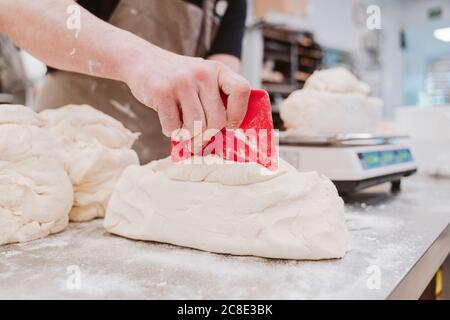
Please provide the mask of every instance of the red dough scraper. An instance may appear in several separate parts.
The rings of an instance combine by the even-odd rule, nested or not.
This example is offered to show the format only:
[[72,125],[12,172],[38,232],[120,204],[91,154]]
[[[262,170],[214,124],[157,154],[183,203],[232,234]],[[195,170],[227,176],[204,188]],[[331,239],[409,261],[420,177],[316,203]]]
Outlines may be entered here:
[[[278,155],[275,140],[270,100],[268,93],[263,90],[252,90],[249,99],[248,107],[246,115],[239,128],[235,130],[224,128],[209,141],[203,148],[199,155],[206,156],[212,154],[222,157],[223,159],[238,162],[256,162],[273,171],[277,169],[278,165]],[[171,158],[173,162],[176,162],[190,158],[193,154],[189,149],[190,141],[178,141],[172,140],[172,147]],[[227,96],[222,96],[225,106],[227,105]]]

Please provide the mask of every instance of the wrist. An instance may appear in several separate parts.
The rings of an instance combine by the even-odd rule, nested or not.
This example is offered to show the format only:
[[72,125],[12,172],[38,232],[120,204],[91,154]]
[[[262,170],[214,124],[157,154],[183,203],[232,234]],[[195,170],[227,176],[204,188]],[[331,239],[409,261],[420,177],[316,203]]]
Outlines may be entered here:
[[162,49],[140,38],[133,35],[133,39],[127,39],[126,44],[118,51],[116,61],[117,68],[116,69],[118,80],[128,83],[132,82],[135,74],[143,68],[145,68],[146,72],[154,72],[156,67],[162,63],[162,61],[167,59],[172,53]]
[[117,80],[128,83],[131,71],[136,68],[135,67],[138,62],[139,64],[141,52],[145,50],[146,44],[144,40],[140,39],[127,39],[126,41],[122,42],[121,46],[115,51],[114,55],[114,59],[115,71]]

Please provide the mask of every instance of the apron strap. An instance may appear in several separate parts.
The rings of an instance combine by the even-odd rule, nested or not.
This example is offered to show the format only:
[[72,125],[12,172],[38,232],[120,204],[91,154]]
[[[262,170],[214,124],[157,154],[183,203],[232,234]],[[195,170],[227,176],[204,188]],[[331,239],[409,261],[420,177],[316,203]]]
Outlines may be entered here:
[[210,50],[213,40],[215,32],[214,17],[214,11],[216,4],[217,0],[203,0],[203,18],[201,34],[200,34],[198,46],[197,45],[198,50],[197,55],[201,56],[205,54]]

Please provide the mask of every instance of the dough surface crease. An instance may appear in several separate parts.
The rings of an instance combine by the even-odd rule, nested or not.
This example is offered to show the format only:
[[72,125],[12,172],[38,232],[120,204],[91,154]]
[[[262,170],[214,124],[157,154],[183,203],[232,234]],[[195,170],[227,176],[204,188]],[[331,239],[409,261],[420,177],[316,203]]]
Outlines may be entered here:
[[[153,162],[145,166],[131,166],[126,169],[118,182],[109,204],[104,224],[109,232],[132,239],[153,241],[194,248],[211,252],[238,255],[250,255],[271,258],[294,259],[325,259],[342,257],[348,249],[348,235],[344,217],[344,204],[331,180],[314,172],[301,173],[280,158],[280,169],[275,173],[268,172],[261,165],[236,163],[213,164],[222,160],[208,155],[207,159],[192,159],[176,164],[171,163],[169,158]],[[197,160],[202,163],[195,164]]]

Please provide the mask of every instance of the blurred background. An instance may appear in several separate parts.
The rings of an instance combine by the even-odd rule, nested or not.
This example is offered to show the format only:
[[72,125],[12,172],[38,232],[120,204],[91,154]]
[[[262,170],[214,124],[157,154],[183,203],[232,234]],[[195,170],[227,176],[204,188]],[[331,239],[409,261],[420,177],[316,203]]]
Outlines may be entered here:
[[[277,103],[293,91],[300,88],[311,73],[316,69],[344,65],[371,86],[374,95],[382,98],[385,103],[384,115],[388,119],[393,117],[397,106],[417,106],[426,107],[450,104],[450,0],[342,0],[338,1],[322,0],[249,0],[248,20],[243,61],[244,73],[254,86],[264,88],[270,92],[276,109]],[[19,52],[4,39],[0,39],[0,99],[4,102],[13,101],[32,105],[38,90],[38,86],[46,71],[45,66],[23,52]],[[377,7],[379,8],[380,25],[367,26]]]
[[[364,81],[370,85],[375,96],[381,97],[385,103],[385,117],[389,118],[393,117],[396,106],[426,106],[445,105],[450,103],[450,28],[450,7],[450,2],[445,0],[380,0],[376,1],[356,0],[331,1],[327,0],[287,0],[281,1],[259,0],[253,2],[249,19],[244,60],[245,73],[256,86],[260,84],[274,95],[284,97],[294,89],[300,88],[309,75],[317,68],[327,68],[339,65],[345,65]],[[380,28],[369,29],[367,25],[374,5],[380,9]],[[260,73],[255,71],[262,59],[264,70],[269,71],[273,68],[274,74],[263,72],[263,77],[258,77]]]
[[[278,111],[284,100],[293,92],[302,88],[309,76],[316,70],[344,66],[371,87],[372,95],[384,100],[383,121],[378,128],[381,133],[406,133],[412,137],[420,165],[424,167],[436,151],[445,155],[450,153],[450,1],[445,0],[273,0],[248,0],[247,28],[244,40],[243,61],[243,74],[251,83],[253,88],[264,88],[271,95],[275,128],[285,129]],[[47,71],[46,66],[25,52],[20,51],[0,35],[0,103],[19,103],[33,107],[40,90],[40,85]]]

